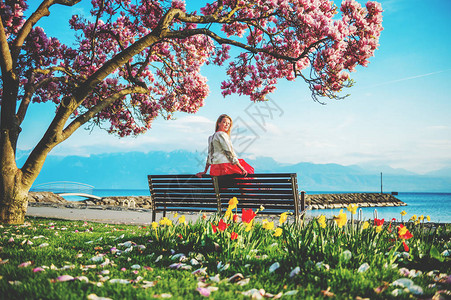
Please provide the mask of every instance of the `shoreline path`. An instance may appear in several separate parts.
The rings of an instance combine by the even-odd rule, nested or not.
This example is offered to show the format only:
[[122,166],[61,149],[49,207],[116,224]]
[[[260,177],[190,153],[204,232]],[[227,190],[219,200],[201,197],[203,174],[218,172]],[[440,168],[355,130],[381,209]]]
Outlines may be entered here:
[[[151,210],[135,209],[137,210],[116,208],[110,209],[89,207],[87,208],[71,208],[47,206],[29,206],[27,211],[26,216],[31,217],[38,217],[73,220],[89,221],[103,223],[122,224],[145,225],[151,224],[152,220],[152,215]],[[187,221],[194,221],[202,215],[197,213],[191,214],[185,213]],[[157,213],[156,221],[162,217],[162,213]],[[172,213],[167,213],[167,217],[171,217]]]
[[[94,206],[68,207],[61,205],[51,204],[53,205],[29,205],[26,214],[27,217],[38,217],[71,220],[88,221],[102,223],[120,224],[141,225],[150,225],[152,222],[152,211],[149,209],[145,209],[137,208],[137,209],[114,206]],[[202,217],[203,213],[195,212],[178,212],[179,216],[184,215],[187,222],[194,222]],[[263,213],[256,218],[278,219],[280,215],[266,215]],[[165,216],[174,221],[173,214],[176,212],[167,212]],[[163,213],[156,213],[156,221],[159,221],[163,217]],[[207,217],[214,213],[209,212],[206,212]],[[287,218],[291,219],[294,217],[290,216]]]
[[[152,222],[152,214],[150,209],[132,209],[116,207],[101,207],[95,206],[89,207],[67,207],[54,205],[52,206],[29,206],[26,215],[28,217],[38,217],[55,219],[59,219],[79,221],[86,221],[102,223],[138,225],[150,225]],[[194,222],[202,216],[202,213],[192,212],[178,212],[179,216],[185,215],[187,222]],[[262,213],[257,218],[279,219],[279,215],[266,215]],[[430,226],[445,225],[450,223],[433,223],[428,222],[427,225]],[[168,212],[166,216],[174,221],[173,212]],[[156,217],[156,221],[159,221],[162,217],[162,213],[157,213]],[[311,220],[312,216],[306,216],[306,221]],[[209,217],[211,213],[206,213],[207,217]]]

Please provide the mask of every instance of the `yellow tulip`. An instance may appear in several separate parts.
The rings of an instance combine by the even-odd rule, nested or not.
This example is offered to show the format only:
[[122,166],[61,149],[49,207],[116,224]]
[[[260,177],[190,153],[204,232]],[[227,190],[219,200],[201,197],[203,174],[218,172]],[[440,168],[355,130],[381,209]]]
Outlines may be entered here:
[[369,222],[365,221],[362,227],[363,230],[367,229],[369,226]]
[[429,215],[426,216],[427,221],[430,221],[431,219]]
[[159,226],[157,222],[152,222],[151,227],[152,225],[152,228],[156,230],[158,227]]
[[380,226],[376,226],[376,232],[378,233],[382,231],[382,225],[378,225]]
[[238,201],[236,197],[234,197],[229,200],[229,205],[228,210],[231,210],[237,207]]
[[263,228],[269,230],[273,230],[274,228],[274,222],[270,222],[266,219],[262,221]]
[[356,211],[358,207],[358,205],[354,204],[350,204],[347,206],[347,210],[351,212],[352,214],[356,214]]
[[230,219],[232,215],[232,209],[229,207],[231,206],[229,206],[225,213],[225,217],[226,219]]
[[424,216],[422,215],[420,215],[418,219],[421,221],[425,220],[424,219]]
[[415,221],[417,218],[416,214],[415,216],[414,214],[410,219],[411,221]]
[[347,222],[347,216],[344,212],[343,214],[343,209],[341,209],[339,214],[338,216],[334,216],[334,220],[337,224],[339,228],[342,228]]
[[275,231],[275,233],[273,235],[276,237],[282,236],[281,235],[283,231],[282,228],[278,227]]
[[288,212],[285,212],[280,215],[279,224],[281,225],[286,222],[288,214]]
[[318,222],[321,228],[325,228],[327,226],[326,223],[326,217],[324,215],[320,215],[318,218]]
[[247,223],[245,231],[248,232],[252,229],[253,220],[252,220],[248,223]]
[[166,217],[164,217],[164,218],[160,220],[159,224],[161,225],[172,226],[172,221],[170,220]]
[[177,218],[178,217],[178,213],[176,211],[174,214],[174,218]]
[[186,225],[186,220],[184,215],[182,215],[178,220],[179,224],[183,224]]

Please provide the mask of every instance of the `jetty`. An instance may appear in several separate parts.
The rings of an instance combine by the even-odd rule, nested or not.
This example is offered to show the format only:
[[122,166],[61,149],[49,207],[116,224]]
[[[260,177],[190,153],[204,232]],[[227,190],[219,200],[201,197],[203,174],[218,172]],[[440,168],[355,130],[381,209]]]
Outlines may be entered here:
[[355,204],[361,207],[371,207],[406,206],[407,204],[403,202],[391,194],[377,193],[339,193],[335,194],[306,194],[306,205],[308,205],[310,209],[325,209],[344,208],[351,204]]

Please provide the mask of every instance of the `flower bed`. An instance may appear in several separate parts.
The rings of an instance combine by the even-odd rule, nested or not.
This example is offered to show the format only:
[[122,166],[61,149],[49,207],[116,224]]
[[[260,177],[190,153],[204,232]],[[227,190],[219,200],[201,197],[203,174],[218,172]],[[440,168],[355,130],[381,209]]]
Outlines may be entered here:
[[286,213],[271,219],[256,219],[263,207],[257,211],[247,210],[237,212],[236,199],[232,199],[224,216],[202,217],[194,223],[188,223],[183,215],[175,214],[146,226],[117,225],[29,218],[23,226],[1,226],[0,255],[0,293],[8,298],[76,299],[117,299],[162,298],[187,299],[208,297],[216,299],[277,298],[298,299],[327,297],[385,299],[394,297],[408,299],[413,298],[450,297],[451,284],[450,269],[451,225],[425,226],[429,217],[413,216],[408,221],[398,224],[379,219],[356,222],[353,217],[357,207],[350,205],[347,213],[342,211],[331,221],[322,216],[300,225],[289,222]]

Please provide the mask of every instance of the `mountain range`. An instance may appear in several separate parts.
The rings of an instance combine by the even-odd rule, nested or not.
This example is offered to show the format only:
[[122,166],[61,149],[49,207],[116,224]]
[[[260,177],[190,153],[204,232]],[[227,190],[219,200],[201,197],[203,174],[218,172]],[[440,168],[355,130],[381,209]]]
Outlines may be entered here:
[[[97,189],[147,189],[147,174],[193,174],[205,169],[205,159],[204,154],[182,150],[169,152],[155,151],[146,153],[136,152],[108,153],[88,156],[48,156],[43,168],[34,185],[57,181],[66,181],[86,183],[93,186]],[[317,164],[305,162],[294,164],[280,163],[269,157],[258,157],[245,160],[253,166],[258,173],[281,172],[298,174],[298,185],[300,190],[310,191],[327,191],[344,192],[348,191],[377,192],[381,190],[381,181],[384,192],[398,191],[403,192],[451,192],[451,168],[444,169],[421,175],[402,169],[394,169],[387,166],[341,165],[332,163],[326,164]],[[17,160],[19,167],[23,164],[26,158],[26,151],[18,151]]]

